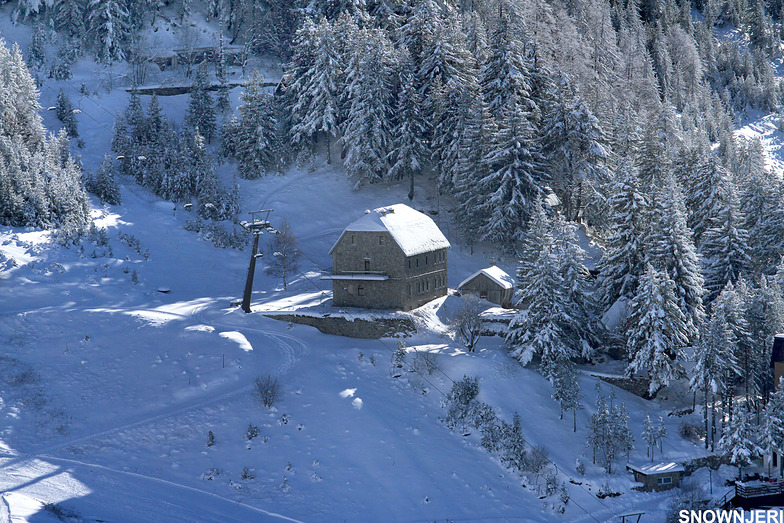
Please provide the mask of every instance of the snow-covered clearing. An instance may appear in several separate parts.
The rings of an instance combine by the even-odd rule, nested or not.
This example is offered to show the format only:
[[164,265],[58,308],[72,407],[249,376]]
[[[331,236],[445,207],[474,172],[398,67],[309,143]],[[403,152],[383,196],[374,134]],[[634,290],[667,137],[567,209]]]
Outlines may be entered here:
[[[585,429],[595,398],[596,372],[616,372],[612,365],[583,368],[579,379],[588,407],[577,413],[577,433],[572,432],[571,412],[562,420],[550,386],[534,369],[522,368],[508,356],[498,337],[481,339],[476,353],[468,353],[448,336],[446,323],[460,305],[457,297],[438,300],[413,312],[419,333],[405,341],[408,350],[434,354],[439,368],[431,373],[390,377],[390,362],[398,340],[355,340],[321,334],[313,328],[268,319],[261,312],[327,307],[332,287],[318,276],[332,265],[328,252],[346,225],[362,217],[365,210],[407,201],[407,184],[367,187],[355,192],[339,167],[324,165],[322,157],[314,166],[253,181],[240,180],[244,211],[271,207],[273,226],[285,218],[298,238],[304,257],[285,292],[281,283],[263,272],[263,258],[256,273],[252,315],[228,305],[242,293],[249,253],[218,249],[183,227],[192,214],[180,207],[158,199],[128,179],[121,180],[123,205],[105,208],[93,200],[95,225],[107,229],[108,248],[85,239],[82,246],[58,247],[47,232],[0,227],[0,523],[7,521],[491,521],[616,521],[619,514],[644,511],[648,522],[662,520],[670,495],[632,491],[632,477],[622,470],[609,477],[591,463]],[[463,375],[480,377],[480,400],[491,404],[507,422],[519,411],[527,441],[546,450],[571,496],[563,516],[553,511],[554,498],[539,499],[542,478],[530,480],[509,472],[480,447],[478,434],[452,432],[441,422],[443,397]],[[81,110],[77,117],[85,148],[80,151],[86,169],[94,171],[109,151],[114,117],[127,106],[128,94],[119,87],[106,88],[122,74],[84,59],[74,67],[75,77],[65,83],[45,79],[40,104],[51,107],[61,87]],[[442,202],[427,193],[422,182],[411,205],[431,215],[449,241],[449,284],[451,288],[492,261],[512,275],[516,262],[485,246],[463,247]],[[616,400],[628,404],[631,428],[638,437],[646,414],[664,417],[669,436],[663,444],[666,459],[685,460],[705,452],[679,435],[681,422],[699,423],[699,412],[683,419],[667,413],[690,405],[690,395],[671,390],[652,403],[616,389]],[[277,376],[284,394],[272,409],[264,408],[252,393],[257,376]],[[166,114],[181,122],[188,96],[161,97]],[[11,25],[0,8],[0,34],[28,44],[28,29]],[[751,129],[767,137],[778,133],[767,119]],[[601,500],[596,495],[605,482],[622,496]],[[637,444],[629,459],[641,463],[647,459],[643,442]],[[715,493],[720,497],[728,470],[713,476]],[[575,471],[575,460],[582,454],[588,469],[584,477]],[[52,130],[60,127],[52,112],[44,111],[45,124]],[[157,46],[173,45],[164,29]],[[78,93],[81,82],[88,84],[89,96]],[[236,107],[240,89],[232,90],[232,105]],[[221,166],[220,172],[228,177],[234,167]],[[707,482],[701,470],[694,481]]]

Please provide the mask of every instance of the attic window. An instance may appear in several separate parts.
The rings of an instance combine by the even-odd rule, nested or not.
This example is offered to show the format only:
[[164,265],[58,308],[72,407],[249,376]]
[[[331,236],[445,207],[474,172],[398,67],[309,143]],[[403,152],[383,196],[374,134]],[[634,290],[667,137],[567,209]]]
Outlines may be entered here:
[[385,241],[384,237],[385,236],[381,235],[379,237],[379,245],[384,245]]
[[356,240],[355,235],[352,234],[351,237],[351,245],[356,245]]

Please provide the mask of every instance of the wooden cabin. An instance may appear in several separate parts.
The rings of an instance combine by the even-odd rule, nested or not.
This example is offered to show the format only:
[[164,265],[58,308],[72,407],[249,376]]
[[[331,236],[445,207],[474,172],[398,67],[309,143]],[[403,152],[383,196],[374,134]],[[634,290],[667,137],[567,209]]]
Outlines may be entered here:
[[464,294],[473,294],[492,303],[499,305],[505,308],[511,308],[514,291],[515,282],[507,273],[495,265],[491,265],[490,267],[482,269],[473,274],[460,283],[459,290]]
[[681,478],[686,469],[681,465],[674,462],[652,462],[640,466],[628,464],[626,468],[634,474],[635,481],[643,484],[643,490],[648,491],[660,491],[680,486]]

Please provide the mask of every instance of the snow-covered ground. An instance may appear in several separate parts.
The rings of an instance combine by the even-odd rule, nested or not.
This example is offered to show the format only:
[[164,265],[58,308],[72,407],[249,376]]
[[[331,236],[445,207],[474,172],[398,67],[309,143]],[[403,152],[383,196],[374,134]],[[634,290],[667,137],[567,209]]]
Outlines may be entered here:
[[[671,495],[632,491],[632,477],[622,470],[609,477],[591,463],[585,430],[595,399],[596,372],[615,373],[612,364],[583,368],[580,379],[587,407],[577,413],[577,433],[572,432],[571,413],[562,421],[549,384],[533,369],[520,367],[503,349],[501,337],[483,338],[476,353],[468,353],[443,333],[459,299],[439,300],[414,312],[420,332],[404,341],[408,349],[436,353],[439,371],[392,378],[389,365],[398,340],[357,340],[325,335],[310,327],[287,324],[228,306],[242,293],[249,252],[218,249],[183,227],[191,214],[122,179],[122,205],[105,208],[93,201],[96,226],[107,228],[108,247],[86,239],[81,247],[61,248],[44,232],[0,226],[0,522],[9,521],[511,521],[615,521],[626,512],[646,512],[645,522],[662,520]],[[240,181],[245,211],[272,207],[272,224],[288,221],[304,254],[300,271],[283,291],[281,283],[258,270],[253,298],[254,310],[290,310],[328,300],[331,285],[318,277],[332,265],[327,253],[345,226],[368,209],[408,201],[406,184],[353,189],[339,167],[325,165],[320,158],[315,166],[253,181]],[[481,378],[479,400],[491,404],[506,421],[519,411],[528,443],[545,449],[570,493],[564,516],[554,512],[557,498],[540,499],[538,482],[508,472],[480,447],[478,435],[453,434],[442,422],[444,393],[464,374]],[[81,111],[76,117],[86,148],[79,150],[86,168],[93,171],[109,151],[113,119],[128,103],[121,82],[107,90],[112,72],[84,59],[69,82],[46,80],[40,94],[43,107],[51,106],[62,87]],[[665,459],[683,460],[704,455],[704,450],[679,436],[682,421],[699,422],[699,413],[683,418],[666,414],[692,404],[685,391],[665,391],[656,401],[647,401],[615,388],[616,400],[627,404],[637,444],[629,459],[642,463],[648,458],[639,436],[645,415],[663,416],[669,436],[664,442]],[[492,260],[512,275],[516,264],[489,247],[463,247],[442,202],[429,194],[423,181],[411,206],[438,213],[433,217],[449,240],[449,285],[453,287]],[[284,394],[273,409],[264,408],[252,393],[256,377],[277,376]],[[0,33],[10,41],[30,42],[28,29],[7,23],[7,10],[0,10]],[[168,115],[180,123],[188,101],[185,95],[160,98]],[[727,491],[723,481],[733,470],[712,476],[717,497]],[[596,495],[605,482],[622,496],[600,499]],[[46,126],[60,128],[52,112],[44,112]],[[588,466],[584,477],[574,469],[580,455]],[[258,437],[247,439],[249,424],[258,428]],[[708,482],[702,470],[693,479],[703,486]],[[232,102],[236,108],[240,89],[233,89]],[[760,133],[774,134],[763,120]],[[78,94],[83,82],[90,94]]]

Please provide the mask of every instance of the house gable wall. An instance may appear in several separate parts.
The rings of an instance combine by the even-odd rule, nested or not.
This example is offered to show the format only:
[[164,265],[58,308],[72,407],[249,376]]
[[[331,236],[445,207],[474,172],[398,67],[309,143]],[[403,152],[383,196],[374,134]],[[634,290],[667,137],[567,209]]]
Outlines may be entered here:
[[410,310],[447,293],[447,259],[446,248],[409,257],[405,255],[389,233],[384,231],[350,231],[346,230],[332,249],[333,274],[385,274],[389,279],[382,281],[360,280],[333,280],[333,303],[337,306]]

